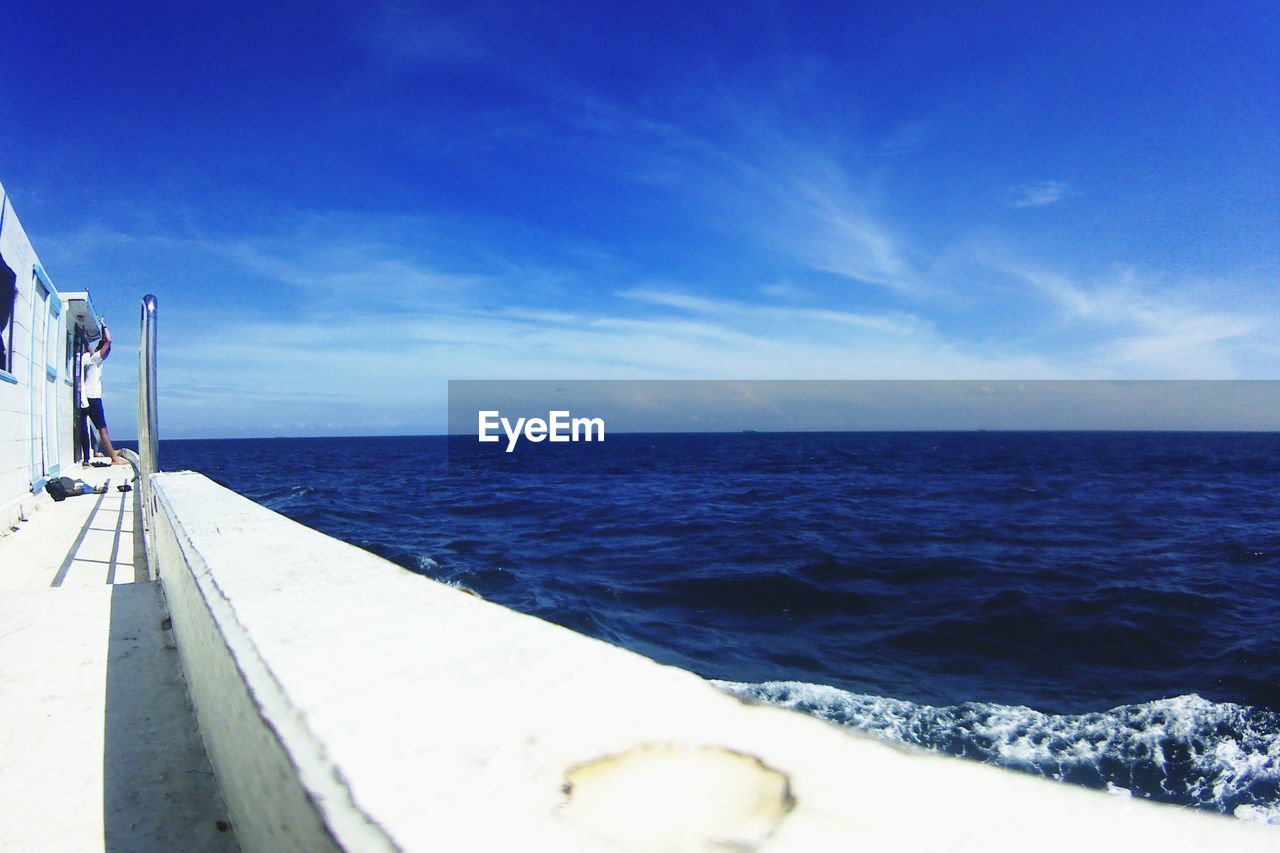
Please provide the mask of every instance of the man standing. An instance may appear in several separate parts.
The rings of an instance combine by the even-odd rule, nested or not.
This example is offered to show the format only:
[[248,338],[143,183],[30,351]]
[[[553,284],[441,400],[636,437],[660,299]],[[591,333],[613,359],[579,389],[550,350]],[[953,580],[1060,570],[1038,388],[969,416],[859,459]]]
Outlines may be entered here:
[[102,334],[96,349],[91,349],[90,344],[86,342],[86,351],[82,358],[82,379],[81,383],[82,397],[82,412],[98,430],[102,447],[114,465],[124,465],[128,464],[113,447],[109,437],[102,401],[102,363],[109,355],[111,348],[111,337],[104,320],[99,318]]

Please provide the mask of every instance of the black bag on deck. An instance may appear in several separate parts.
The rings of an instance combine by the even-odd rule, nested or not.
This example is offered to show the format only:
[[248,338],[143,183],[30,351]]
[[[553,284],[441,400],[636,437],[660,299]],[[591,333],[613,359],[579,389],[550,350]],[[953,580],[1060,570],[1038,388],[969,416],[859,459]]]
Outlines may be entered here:
[[46,490],[55,501],[60,502],[64,500],[68,497],[68,492],[66,487],[60,478],[52,478],[45,485]]

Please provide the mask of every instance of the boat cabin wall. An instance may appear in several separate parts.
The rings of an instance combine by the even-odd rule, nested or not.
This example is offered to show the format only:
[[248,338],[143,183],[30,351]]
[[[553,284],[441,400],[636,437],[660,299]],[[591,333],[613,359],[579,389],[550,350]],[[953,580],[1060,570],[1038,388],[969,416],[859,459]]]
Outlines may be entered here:
[[4,188],[0,185],[0,345],[4,346],[0,361],[0,533],[9,530],[47,479],[73,467],[73,420],[76,413],[73,389],[73,355],[70,351],[66,303],[44,269]]

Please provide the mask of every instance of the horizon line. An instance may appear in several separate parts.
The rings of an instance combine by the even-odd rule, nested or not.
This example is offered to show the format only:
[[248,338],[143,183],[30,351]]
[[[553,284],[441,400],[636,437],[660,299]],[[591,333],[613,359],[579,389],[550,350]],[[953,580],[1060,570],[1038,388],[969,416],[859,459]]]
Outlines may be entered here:
[[[626,430],[610,431],[608,435],[742,435],[747,434],[770,435],[901,434],[974,434],[991,433],[1008,434],[1031,433],[1099,433],[1142,434],[1146,433],[1225,434],[1280,434],[1280,430],[1259,428],[1199,428],[1157,427],[1135,428],[1079,427],[1068,428],[1027,427],[1023,428],[910,428],[783,430],[771,429],[707,430]],[[204,436],[185,436],[163,437],[158,441],[234,441],[369,438],[378,439],[415,438],[444,438],[473,436],[470,432],[454,433],[352,434]],[[119,439],[119,443],[132,444],[138,441],[136,437]]]

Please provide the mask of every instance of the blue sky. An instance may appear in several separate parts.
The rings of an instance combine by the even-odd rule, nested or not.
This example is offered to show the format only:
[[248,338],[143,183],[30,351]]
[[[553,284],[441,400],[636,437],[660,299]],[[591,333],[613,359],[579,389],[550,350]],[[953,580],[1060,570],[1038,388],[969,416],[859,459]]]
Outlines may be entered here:
[[162,434],[172,437],[443,432],[447,378],[1280,378],[1280,291],[1280,14],[1274,4],[812,3],[373,3],[31,5],[7,12],[0,64],[0,177],[57,286],[90,290],[120,341],[105,383],[108,410],[132,411],[137,300],[150,291],[161,301]]

